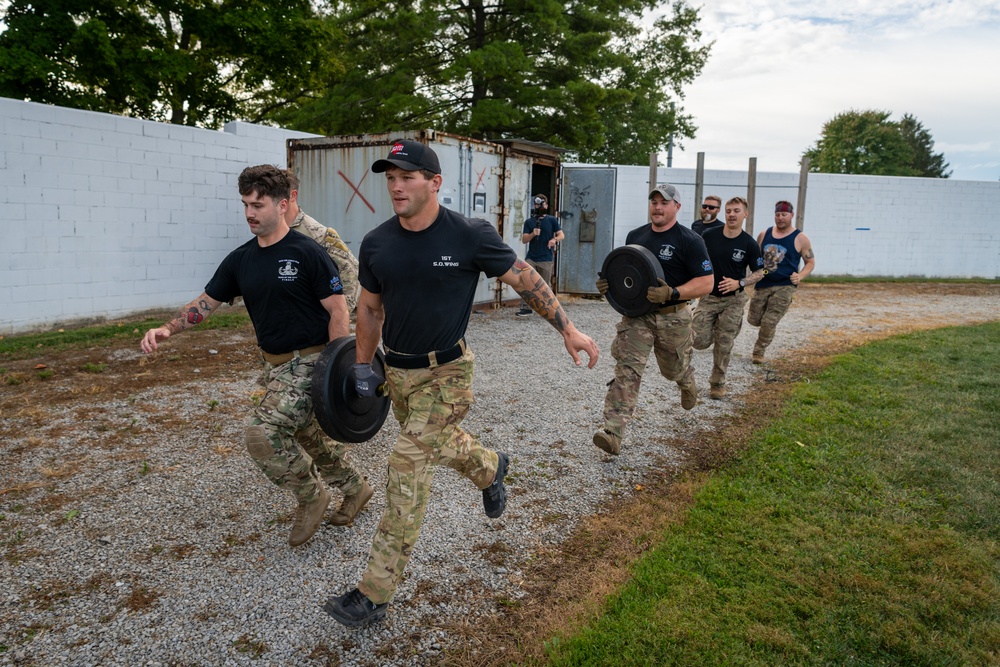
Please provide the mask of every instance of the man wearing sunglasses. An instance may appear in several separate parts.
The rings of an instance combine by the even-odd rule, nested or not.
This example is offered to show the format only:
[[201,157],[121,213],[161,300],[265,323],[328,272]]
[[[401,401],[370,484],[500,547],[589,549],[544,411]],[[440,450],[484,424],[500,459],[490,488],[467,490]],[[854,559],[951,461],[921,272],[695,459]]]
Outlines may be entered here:
[[717,196],[713,195],[705,196],[704,202],[701,207],[700,218],[692,223],[691,229],[703,237],[705,232],[712,229],[716,229],[724,227],[725,223],[721,220],[716,219],[721,208],[722,200]]

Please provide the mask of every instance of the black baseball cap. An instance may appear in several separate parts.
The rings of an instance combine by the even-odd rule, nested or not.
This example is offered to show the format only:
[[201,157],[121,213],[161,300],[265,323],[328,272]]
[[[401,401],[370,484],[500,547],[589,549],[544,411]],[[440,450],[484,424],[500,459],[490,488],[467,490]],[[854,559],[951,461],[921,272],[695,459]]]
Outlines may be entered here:
[[441,170],[437,155],[430,147],[416,141],[406,140],[397,140],[391,147],[387,158],[375,161],[370,169],[375,173],[381,173],[394,166],[407,171],[428,170],[435,174],[440,174]]

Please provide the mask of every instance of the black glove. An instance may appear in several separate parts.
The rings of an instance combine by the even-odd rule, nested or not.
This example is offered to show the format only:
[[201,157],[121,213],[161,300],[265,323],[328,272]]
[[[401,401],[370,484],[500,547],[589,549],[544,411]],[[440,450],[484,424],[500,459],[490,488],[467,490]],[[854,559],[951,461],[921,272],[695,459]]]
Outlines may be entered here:
[[603,277],[602,273],[598,272],[598,278],[596,282],[596,286],[599,292],[603,296],[608,292],[609,288],[609,284],[607,280]]
[[384,378],[374,371],[371,363],[356,363],[353,367],[353,372],[355,383],[355,388],[358,395],[364,397],[374,397],[377,395],[379,386],[385,382]]

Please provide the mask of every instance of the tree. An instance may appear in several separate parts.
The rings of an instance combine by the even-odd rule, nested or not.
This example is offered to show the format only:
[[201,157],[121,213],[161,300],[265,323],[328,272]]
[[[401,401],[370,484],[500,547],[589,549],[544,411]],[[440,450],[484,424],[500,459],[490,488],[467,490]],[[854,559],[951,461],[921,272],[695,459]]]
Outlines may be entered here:
[[909,114],[904,114],[899,123],[900,132],[909,144],[914,154],[913,165],[920,176],[936,178],[948,178],[951,174],[948,163],[944,161],[944,155],[940,153],[933,153],[934,142],[930,134],[916,118]]
[[395,131],[425,126],[483,139],[520,138],[551,143],[573,150],[584,160],[646,163],[649,153],[665,146],[669,137],[693,137],[695,127],[679,106],[683,86],[695,79],[707,59],[708,47],[699,47],[698,14],[681,0],[671,5],[671,15],[646,26],[639,21],[657,6],[656,0],[421,0],[403,0],[390,6],[380,0],[357,0],[343,4],[335,22],[346,38],[344,60],[352,65],[319,96],[271,115],[272,119],[287,127],[329,135]]
[[839,114],[824,124],[821,139],[803,154],[810,160],[810,171],[829,173],[935,177],[946,178],[951,174],[944,171],[947,167],[942,154],[932,154],[933,142],[929,133],[911,114],[904,115],[901,122],[890,121],[891,112],[876,110],[852,111]]
[[330,56],[334,36],[308,0],[286,0],[278,4],[260,0],[12,0],[2,18],[8,27],[0,36],[0,96],[192,125],[215,127],[230,119],[258,120],[297,99],[317,81],[328,78],[338,65]]

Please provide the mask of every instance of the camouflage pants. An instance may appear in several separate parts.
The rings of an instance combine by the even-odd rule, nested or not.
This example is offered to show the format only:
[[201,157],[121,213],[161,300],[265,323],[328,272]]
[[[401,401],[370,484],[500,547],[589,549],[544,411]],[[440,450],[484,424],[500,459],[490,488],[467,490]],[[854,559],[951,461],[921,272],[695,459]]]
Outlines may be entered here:
[[638,317],[624,316],[617,326],[617,334],[612,346],[612,355],[616,362],[614,376],[605,399],[604,413],[605,429],[621,438],[627,420],[631,418],[637,401],[643,373],[650,351],[654,352],[661,375],[668,380],[674,381],[683,389],[694,383],[694,375],[690,365],[692,342],[692,315],[689,307],[678,312],[669,314],[652,313]]
[[693,348],[703,350],[713,345],[713,368],[709,382],[714,385],[724,385],[726,373],[734,343],[742,327],[744,307],[749,297],[745,292],[738,292],[730,296],[719,297],[710,295],[701,298],[693,317]]
[[[526,263],[536,270],[536,271],[545,283],[554,289],[552,282],[552,277],[554,265],[554,261],[542,262],[537,262],[526,258]],[[522,298],[521,305],[521,309],[531,309]]]
[[314,365],[319,353],[297,358],[278,366],[266,365],[267,382],[266,391],[250,420],[245,435],[246,447],[253,461],[274,485],[290,490],[299,502],[309,502],[319,494],[321,478],[331,486],[341,489],[345,495],[350,495],[362,489],[362,476],[345,459],[347,446],[328,438],[315,420],[311,394],[311,384]]
[[771,287],[756,288],[749,305],[747,320],[751,325],[759,327],[758,337],[754,347],[753,354],[763,356],[766,349],[773,340],[776,332],[777,325],[789,308],[794,298],[797,288],[791,284]]
[[482,489],[492,484],[498,465],[498,455],[459,427],[473,402],[472,386],[475,355],[469,349],[459,360],[432,368],[411,370],[385,367],[394,416],[401,424],[401,431],[388,461],[386,506],[375,535],[366,570],[358,587],[373,603],[381,604],[393,598],[419,534],[430,492],[435,466],[442,465],[450,467]]

